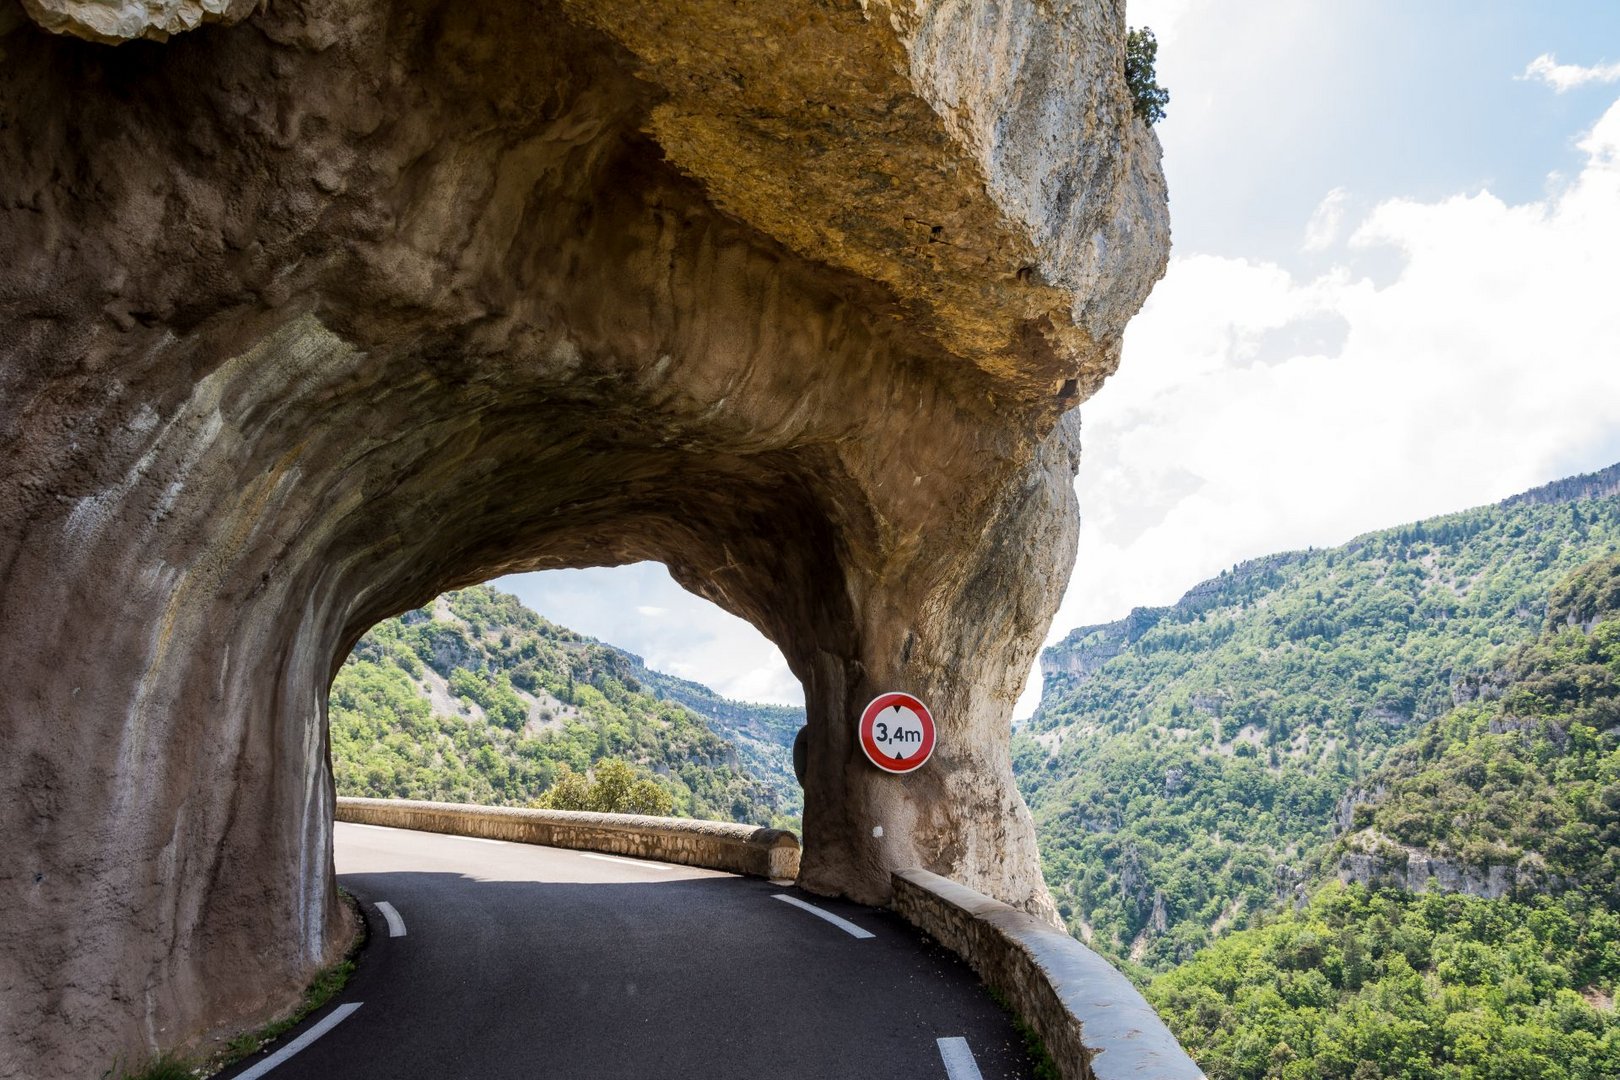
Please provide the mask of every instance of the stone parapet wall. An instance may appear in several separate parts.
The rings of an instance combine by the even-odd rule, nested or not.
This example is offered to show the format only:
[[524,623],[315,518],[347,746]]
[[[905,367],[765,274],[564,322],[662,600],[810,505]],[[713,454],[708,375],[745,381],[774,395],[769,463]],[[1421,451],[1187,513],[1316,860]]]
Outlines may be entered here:
[[1056,927],[944,877],[919,869],[903,869],[893,873],[893,908],[907,920],[965,959],[989,986],[1040,1036],[1064,1080],[1206,1080],[1204,1075],[1133,985],[1104,959]]
[[408,800],[339,797],[335,817],[341,821],[502,840],[650,859],[773,879],[793,879],[798,873],[800,847],[797,837],[789,831],[724,822],[617,814],[481,806]]

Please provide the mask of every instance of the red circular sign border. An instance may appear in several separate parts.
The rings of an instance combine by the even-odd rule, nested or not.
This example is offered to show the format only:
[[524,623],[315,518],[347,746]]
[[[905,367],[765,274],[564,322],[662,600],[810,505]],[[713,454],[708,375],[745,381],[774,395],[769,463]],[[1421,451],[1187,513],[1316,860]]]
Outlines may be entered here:
[[[930,759],[936,745],[936,724],[928,707],[916,696],[903,692],[886,692],[873,699],[862,712],[857,731],[862,750],[873,765],[892,775],[905,775],[918,769]],[[915,763],[904,768],[896,768],[891,764],[895,759],[881,752],[876,746],[871,730],[879,713],[896,705],[903,705],[919,715],[924,721],[925,738],[919,759]]]

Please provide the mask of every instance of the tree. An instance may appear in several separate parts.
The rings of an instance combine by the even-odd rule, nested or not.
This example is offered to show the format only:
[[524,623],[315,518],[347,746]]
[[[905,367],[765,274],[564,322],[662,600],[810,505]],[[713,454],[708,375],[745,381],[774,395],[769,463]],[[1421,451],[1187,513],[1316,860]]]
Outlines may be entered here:
[[1165,114],[1164,106],[1168,104],[1170,96],[1168,90],[1157,84],[1155,70],[1157,47],[1156,37],[1149,27],[1128,30],[1126,47],[1125,70],[1127,84],[1132,95],[1134,113],[1150,125],[1164,118]]
[[643,778],[636,781],[628,794],[625,812],[660,817],[670,816],[674,809],[673,799],[668,791],[651,778]]
[[575,772],[565,765],[555,783],[530,805],[536,808],[669,816],[674,810],[673,796],[650,775],[621,760],[605,759],[596,764],[589,776]]
[[574,770],[564,763],[556,781],[537,799],[530,805],[537,808],[567,810],[592,810],[592,787],[589,777]]

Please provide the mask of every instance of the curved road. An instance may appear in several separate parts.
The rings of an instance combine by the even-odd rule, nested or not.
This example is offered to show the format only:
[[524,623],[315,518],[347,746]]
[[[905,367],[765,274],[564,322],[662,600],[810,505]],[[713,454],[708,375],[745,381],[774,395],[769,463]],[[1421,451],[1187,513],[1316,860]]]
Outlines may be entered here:
[[1034,1075],[1015,1028],[964,964],[890,912],[821,898],[764,881],[680,866],[519,844],[341,823],[335,827],[338,880],[362,902],[371,939],[345,992],[277,1043],[221,1075],[244,1080],[446,1080],[655,1078],[662,1080],[913,1078],[920,1080],[1001,1080]]

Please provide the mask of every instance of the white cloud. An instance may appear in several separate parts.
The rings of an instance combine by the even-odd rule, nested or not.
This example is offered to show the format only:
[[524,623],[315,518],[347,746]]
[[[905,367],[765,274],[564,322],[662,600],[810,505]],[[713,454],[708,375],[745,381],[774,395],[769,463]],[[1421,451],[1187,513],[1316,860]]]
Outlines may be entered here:
[[661,564],[646,562],[622,567],[555,571],[509,576],[491,583],[520,597],[526,605],[559,624],[640,655],[650,668],[707,685],[729,699],[801,705],[804,693],[777,648],[750,624],[689,593],[676,584]]
[[1328,248],[1338,239],[1345,213],[1348,195],[1344,188],[1338,187],[1329,192],[1317,207],[1306,225],[1302,246],[1305,251],[1319,251]]
[[1130,0],[1127,9],[1127,23],[1133,27],[1148,27],[1154,31],[1155,38],[1161,42],[1176,37],[1180,25],[1191,9],[1195,6],[1196,0]]
[[1585,66],[1558,63],[1552,53],[1546,53],[1537,57],[1528,64],[1524,72],[1515,78],[1525,81],[1540,81],[1551,87],[1559,94],[1590,83],[1608,83],[1620,81],[1620,63]]
[[[1077,569],[1052,633],[1118,617],[1134,605],[1171,603],[1188,587],[1238,560],[1288,548],[1338,544],[1360,532],[1493,500],[1578,469],[1606,466],[1620,434],[1620,305],[1613,300],[1620,277],[1620,106],[1617,101],[1579,144],[1588,158],[1579,174],[1544,200],[1511,206],[1485,191],[1432,202],[1393,199],[1376,207],[1351,231],[1350,249],[1393,248],[1405,262],[1397,277],[1382,287],[1341,267],[1306,280],[1276,265],[1215,256],[1178,257],[1128,332],[1122,368],[1084,409],[1086,448],[1078,483],[1083,520]],[[1298,338],[1326,342],[1263,362],[1269,339],[1289,339],[1298,327],[1336,324],[1341,332]]]

